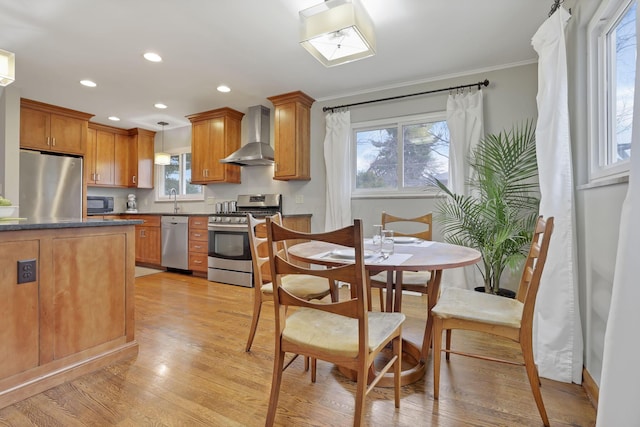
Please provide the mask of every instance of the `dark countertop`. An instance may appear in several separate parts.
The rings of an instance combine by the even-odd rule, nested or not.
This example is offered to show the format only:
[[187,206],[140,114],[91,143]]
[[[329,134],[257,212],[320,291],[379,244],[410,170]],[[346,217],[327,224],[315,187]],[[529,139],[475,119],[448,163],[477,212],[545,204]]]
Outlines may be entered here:
[[87,227],[117,226],[124,225],[134,225],[141,224],[142,220],[135,220],[131,219],[125,220],[119,220],[111,219],[107,220],[86,218],[88,219],[76,218],[40,218],[30,219],[4,218],[0,220],[0,231],[16,231],[23,230],[46,229],[72,228]]
[[110,213],[87,214],[88,217],[94,216],[113,215],[129,215],[133,216],[138,215],[148,215],[169,216],[208,216],[213,214],[211,213],[179,213],[175,214],[170,212],[138,212],[134,213],[126,212],[112,212]]
[[[94,216],[111,215],[147,215],[170,216],[209,216],[214,214],[213,212],[209,213],[187,213],[185,212],[176,214],[168,212],[139,212],[135,213],[121,212],[111,212],[113,213],[95,214],[87,214],[88,217]],[[309,213],[303,214],[282,214],[283,217],[310,217],[313,215]]]

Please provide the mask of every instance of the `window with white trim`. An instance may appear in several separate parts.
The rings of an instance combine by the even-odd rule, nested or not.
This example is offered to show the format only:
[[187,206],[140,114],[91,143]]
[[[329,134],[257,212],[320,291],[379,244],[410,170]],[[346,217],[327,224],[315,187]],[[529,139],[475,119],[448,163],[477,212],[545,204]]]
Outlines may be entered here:
[[434,176],[446,183],[449,176],[449,134],[445,112],[440,112],[415,116],[391,118],[382,120],[352,124],[354,159],[354,195],[380,195],[392,193],[414,193],[423,195],[428,186],[430,177]]
[[589,64],[590,176],[591,180],[627,175],[630,167],[631,143],[636,65],[636,14],[637,0],[613,0],[602,3],[588,26],[589,46]]
[[191,154],[188,150],[171,155],[170,160],[170,164],[165,166],[160,165],[156,165],[157,176],[156,189],[156,201],[165,201],[173,200],[173,195],[170,190],[175,189],[178,200],[204,200],[204,187],[201,185],[191,184]]

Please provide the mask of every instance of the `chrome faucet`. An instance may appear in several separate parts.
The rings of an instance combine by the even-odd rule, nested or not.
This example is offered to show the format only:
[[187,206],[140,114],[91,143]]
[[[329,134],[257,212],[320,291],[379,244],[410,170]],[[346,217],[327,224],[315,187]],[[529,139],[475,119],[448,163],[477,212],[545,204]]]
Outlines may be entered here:
[[171,188],[170,192],[170,196],[173,195],[174,197],[174,214],[177,214],[179,209],[179,208],[177,205],[177,192],[175,188]]

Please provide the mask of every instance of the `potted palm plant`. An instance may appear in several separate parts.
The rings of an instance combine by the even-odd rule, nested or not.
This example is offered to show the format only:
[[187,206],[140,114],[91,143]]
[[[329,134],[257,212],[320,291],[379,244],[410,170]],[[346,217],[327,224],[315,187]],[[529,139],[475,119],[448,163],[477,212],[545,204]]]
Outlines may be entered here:
[[470,153],[471,176],[468,182],[469,194],[455,194],[442,182],[434,177],[434,184],[446,195],[437,205],[435,218],[441,225],[444,238],[446,242],[475,248],[481,252],[482,262],[478,266],[484,280],[484,289],[486,293],[501,294],[500,281],[502,274],[507,267],[516,269],[527,253],[538,214],[539,192],[534,125],[529,121],[497,134],[487,134]]

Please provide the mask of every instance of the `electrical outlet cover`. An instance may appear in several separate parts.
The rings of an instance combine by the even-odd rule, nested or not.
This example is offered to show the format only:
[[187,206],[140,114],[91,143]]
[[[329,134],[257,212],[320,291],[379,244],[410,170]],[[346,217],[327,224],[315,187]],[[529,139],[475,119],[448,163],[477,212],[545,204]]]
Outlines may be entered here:
[[36,259],[29,260],[19,260],[17,263],[17,284],[35,282],[37,278],[37,268]]

